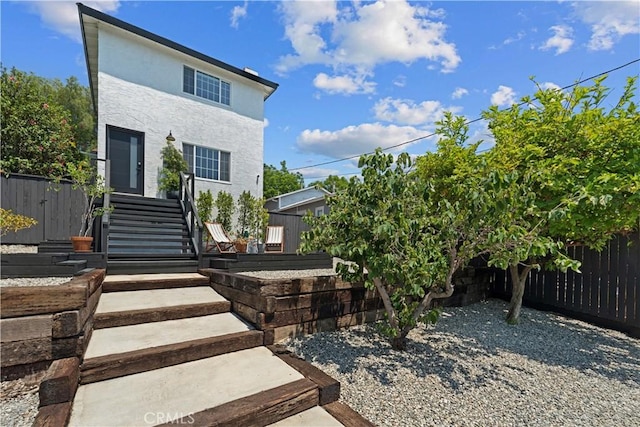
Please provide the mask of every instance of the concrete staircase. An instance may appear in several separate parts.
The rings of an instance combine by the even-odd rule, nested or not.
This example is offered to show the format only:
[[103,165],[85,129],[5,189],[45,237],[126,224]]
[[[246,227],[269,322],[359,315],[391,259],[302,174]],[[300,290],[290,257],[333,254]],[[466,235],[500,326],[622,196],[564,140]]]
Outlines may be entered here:
[[366,426],[371,424],[337,400],[339,396],[339,383],[309,364],[274,346],[263,347],[263,332],[254,329],[231,312],[231,303],[217,293],[209,286],[207,278],[196,273],[120,276],[106,276],[94,320],[94,327],[80,371],[80,383],[73,402],[69,426],[173,425],[177,424],[235,426]]

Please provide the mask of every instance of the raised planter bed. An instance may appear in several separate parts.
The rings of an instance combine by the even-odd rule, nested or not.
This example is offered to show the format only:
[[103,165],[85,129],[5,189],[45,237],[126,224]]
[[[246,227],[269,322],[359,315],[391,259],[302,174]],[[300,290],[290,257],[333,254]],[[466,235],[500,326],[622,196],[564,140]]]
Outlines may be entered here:
[[92,327],[92,317],[102,291],[102,284],[106,270],[99,269],[79,276],[64,284],[52,286],[21,286],[0,288],[0,303],[3,309],[0,313],[1,343],[1,354],[2,380],[16,378],[37,370],[41,370],[54,360],[72,357],[81,357],[88,343]]
[[322,276],[291,279],[261,279],[219,270],[205,269],[200,272],[209,276],[213,289],[231,301],[233,311],[265,333],[265,344],[271,344],[296,335],[332,330],[378,320],[383,318],[384,312],[382,302],[373,291],[366,290],[362,284],[345,282],[335,276]]

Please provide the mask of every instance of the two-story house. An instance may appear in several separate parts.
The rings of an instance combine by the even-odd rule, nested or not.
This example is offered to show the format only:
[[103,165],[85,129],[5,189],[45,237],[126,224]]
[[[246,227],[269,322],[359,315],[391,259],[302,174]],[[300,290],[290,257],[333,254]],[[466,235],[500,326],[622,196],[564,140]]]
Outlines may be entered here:
[[276,83],[260,77],[250,69],[240,69],[140,28],[78,3],[82,34],[93,102],[97,113],[98,158],[110,159],[111,186],[118,192],[159,198],[158,180],[162,165],[161,152],[170,133],[175,139],[174,143],[182,152],[196,178],[196,196],[200,190],[211,190],[214,196],[221,190],[231,193],[236,200],[243,191],[250,191],[254,196],[262,197],[264,102],[279,87]]

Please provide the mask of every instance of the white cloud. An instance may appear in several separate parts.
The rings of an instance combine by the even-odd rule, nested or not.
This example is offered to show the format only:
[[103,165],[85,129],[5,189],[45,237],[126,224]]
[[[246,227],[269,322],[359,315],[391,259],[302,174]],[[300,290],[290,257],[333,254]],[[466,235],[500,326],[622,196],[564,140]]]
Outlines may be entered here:
[[502,44],[504,45],[508,45],[514,43],[523,39],[526,34],[524,31],[519,31],[516,36],[505,39]]
[[[30,12],[39,15],[43,23],[48,27],[80,43],[82,42],[79,20],[78,9],[75,2],[59,1],[41,1],[28,3]],[[105,0],[103,1],[83,1],[84,5],[100,11],[109,13],[116,12],[120,5],[120,1],[114,0]]]
[[398,87],[405,87],[407,78],[406,77],[405,75],[399,75],[393,80],[392,84]]
[[630,1],[612,1],[590,2],[577,2],[573,3],[574,10],[577,16],[585,23],[591,26],[592,35],[587,47],[591,50],[610,50],[624,35],[640,34],[640,0],[634,0]]
[[[384,125],[379,123],[367,123],[354,126],[350,126],[334,131],[324,131],[317,129],[303,131],[298,137],[296,143],[297,148],[302,152],[318,154],[334,158],[343,158],[373,151],[378,147],[387,148],[403,142],[425,136],[425,131],[409,126]],[[410,144],[398,147],[398,151],[406,149]]]
[[497,91],[491,95],[491,104],[499,106],[509,106],[515,103],[516,99],[516,92],[511,88],[507,86],[500,85]]
[[445,40],[446,25],[442,22],[443,12],[419,5],[410,5],[404,0],[380,0],[374,3],[355,2],[339,11],[335,1],[289,1],[279,4],[285,23],[285,37],[290,40],[295,53],[281,57],[275,70],[282,74],[308,64],[323,64],[340,71],[358,69],[370,74],[377,65],[390,62],[409,63],[423,59],[438,63],[442,72],[452,72],[461,61],[454,44]]
[[315,78],[313,82],[314,86],[330,94],[343,94],[347,95],[358,94],[370,94],[375,92],[376,82],[367,81],[368,74],[361,74],[334,76],[330,76],[324,73],[319,73]]
[[302,174],[306,178],[304,179],[322,180],[331,175],[340,175],[342,172],[336,169],[316,167],[311,167],[307,168],[302,168],[295,171]]
[[242,18],[246,17],[247,14],[248,2],[249,1],[245,0],[243,6],[236,6],[232,9],[231,16],[231,25],[232,27],[237,29],[239,25],[239,20]]
[[539,84],[540,88],[544,90],[551,89],[560,90],[561,88],[560,86],[552,82],[544,82]]
[[264,128],[268,127],[270,123],[269,120],[265,117],[263,121],[263,126]]
[[373,108],[376,119],[384,121],[415,126],[430,126],[436,121],[442,119],[445,111],[450,111],[455,112],[460,111],[460,107],[445,107],[438,101],[424,101],[418,104],[411,100],[399,99],[393,99],[388,97],[378,101]]
[[539,47],[542,50],[556,49],[556,55],[559,55],[568,52],[572,46],[574,42],[573,37],[573,30],[571,27],[564,25],[557,25],[549,28],[549,30],[555,34],[547,40],[544,44]]
[[467,89],[461,87],[457,87],[454,91],[451,96],[452,99],[458,99],[462,98],[462,96],[466,95],[469,93]]

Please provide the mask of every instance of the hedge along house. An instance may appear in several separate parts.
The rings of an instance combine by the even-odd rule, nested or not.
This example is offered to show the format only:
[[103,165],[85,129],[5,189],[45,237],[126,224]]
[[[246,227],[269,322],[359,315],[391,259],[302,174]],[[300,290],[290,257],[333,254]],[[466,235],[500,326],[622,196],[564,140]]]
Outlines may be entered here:
[[174,145],[181,150],[195,176],[195,198],[199,191],[211,190],[214,196],[221,190],[231,193],[235,199],[244,191],[250,191],[254,196],[261,197],[262,193],[264,102],[279,87],[276,83],[262,78],[250,69],[240,69],[78,3],[78,7],[91,91],[97,116],[98,158],[110,159],[111,185],[116,192],[159,198],[158,181],[162,166],[161,151],[170,132],[175,139]]

